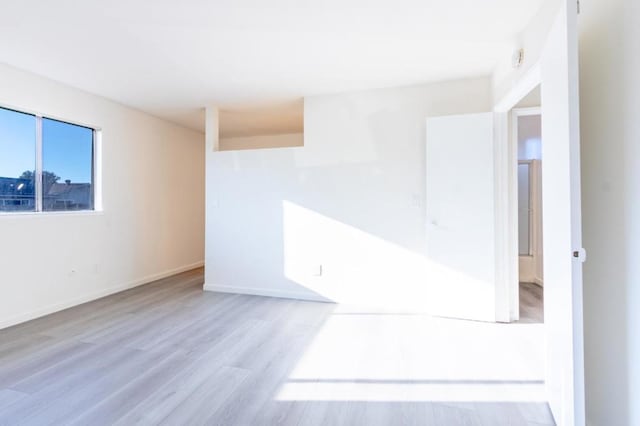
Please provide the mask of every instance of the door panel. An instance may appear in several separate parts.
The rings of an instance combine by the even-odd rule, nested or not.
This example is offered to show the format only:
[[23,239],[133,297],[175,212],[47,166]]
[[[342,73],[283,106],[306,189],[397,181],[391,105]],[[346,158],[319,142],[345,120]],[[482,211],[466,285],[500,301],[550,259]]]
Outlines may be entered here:
[[427,254],[430,267],[428,284],[431,310],[434,314],[452,317],[488,321],[495,321],[495,271],[494,192],[493,113],[435,117],[427,119],[426,170],[426,226]]
[[584,406],[582,300],[582,265],[580,259],[572,256],[581,246],[578,84],[577,15],[577,2],[563,0],[561,8],[551,29],[541,56],[542,135],[543,237],[545,293],[545,326],[547,353],[547,385],[549,402],[558,425],[583,425],[585,421]]

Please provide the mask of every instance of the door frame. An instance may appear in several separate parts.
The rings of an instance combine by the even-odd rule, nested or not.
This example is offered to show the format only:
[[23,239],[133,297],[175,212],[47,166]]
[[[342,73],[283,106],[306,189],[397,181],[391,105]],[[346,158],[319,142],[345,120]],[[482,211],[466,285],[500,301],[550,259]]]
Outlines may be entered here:
[[[509,301],[509,285],[517,270],[517,257],[515,227],[516,212],[508,199],[514,200],[516,192],[514,171],[510,164],[515,165],[514,153],[509,142],[509,111],[536,85],[541,84],[542,108],[542,136],[544,143],[543,152],[553,152],[552,156],[546,156],[542,171],[544,180],[549,180],[548,171],[560,172],[560,166],[569,166],[569,173],[557,187],[543,189],[543,206],[544,234],[560,232],[556,241],[543,237],[546,260],[544,267],[545,291],[545,315],[544,334],[546,338],[546,368],[545,381],[550,408],[559,425],[585,425],[584,374],[584,345],[582,284],[582,263],[587,258],[581,239],[579,132],[579,94],[577,4],[571,0],[562,0],[549,26],[545,42],[535,64],[527,70],[518,71],[518,77],[510,81],[512,89],[495,104],[494,111],[497,117],[495,157],[496,197],[496,215],[501,224],[496,227],[496,265],[501,273],[500,278],[496,283],[496,316],[509,321],[513,316]],[[561,204],[550,209],[549,202],[561,198]]]
[[[517,138],[513,138],[513,110],[522,99],[534,89],[542,83],[540,64],[536,62],[524,74],[504,97],[494,106],[495,126],[494,165],[495,187],[495,216],[496,224],[495,229],[496,287],[496,322],[511,322],[519,320],[519,274],[518,235]],[[538,107],[538,114],[542,111]],[[524,108],[519,111],[528,110]]]

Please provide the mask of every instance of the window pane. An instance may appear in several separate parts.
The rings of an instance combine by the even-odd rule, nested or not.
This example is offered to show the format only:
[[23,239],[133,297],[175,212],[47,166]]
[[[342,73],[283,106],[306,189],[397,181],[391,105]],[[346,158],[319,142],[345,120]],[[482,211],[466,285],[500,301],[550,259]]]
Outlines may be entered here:
[[54,120],[44,118],[42,124],[43,166],[43,211],[58,211],[89,210],[93,209],[93,172],[92,168],[93,160],[93,131],[88,128]]
[[35,116],[6,109],[0,107],[0,211],[35,211],[35,183],[34,179],[36,142],[35,141]]

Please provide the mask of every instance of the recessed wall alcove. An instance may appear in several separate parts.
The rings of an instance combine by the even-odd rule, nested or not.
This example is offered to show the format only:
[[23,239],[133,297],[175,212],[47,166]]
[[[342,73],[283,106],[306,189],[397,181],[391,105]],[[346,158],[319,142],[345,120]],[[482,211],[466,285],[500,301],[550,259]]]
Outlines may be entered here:
[[297,147],[304,146],[304,99],[295,100],[251,107],[229,108],[221,108],[217,109],[218,127],[218,141],[216,150],[221,151],[249,150],[258,149]]

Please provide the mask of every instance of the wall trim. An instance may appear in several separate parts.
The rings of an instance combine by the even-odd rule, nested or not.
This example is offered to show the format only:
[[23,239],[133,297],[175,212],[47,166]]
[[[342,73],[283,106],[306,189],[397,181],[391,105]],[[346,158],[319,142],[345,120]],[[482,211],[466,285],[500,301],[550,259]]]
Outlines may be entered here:
[[228,286],[215,284],[209,284],[205,283],[203,287],[204,292],[205,291],[238,294],[262,296],[309,301],[331,303],[335,303],[327,298],[313,293],[289,291],[275,290],[265,288],[247,287]]
[[51,314],[114,294],[123,291],[174,275],[205,266],[203,260],[197,262],[150,275],[119,285],[100,290],[65,302],[53,304],[40,309],[34,310],[20,315],[5,319],[0,319],[0,330]]

